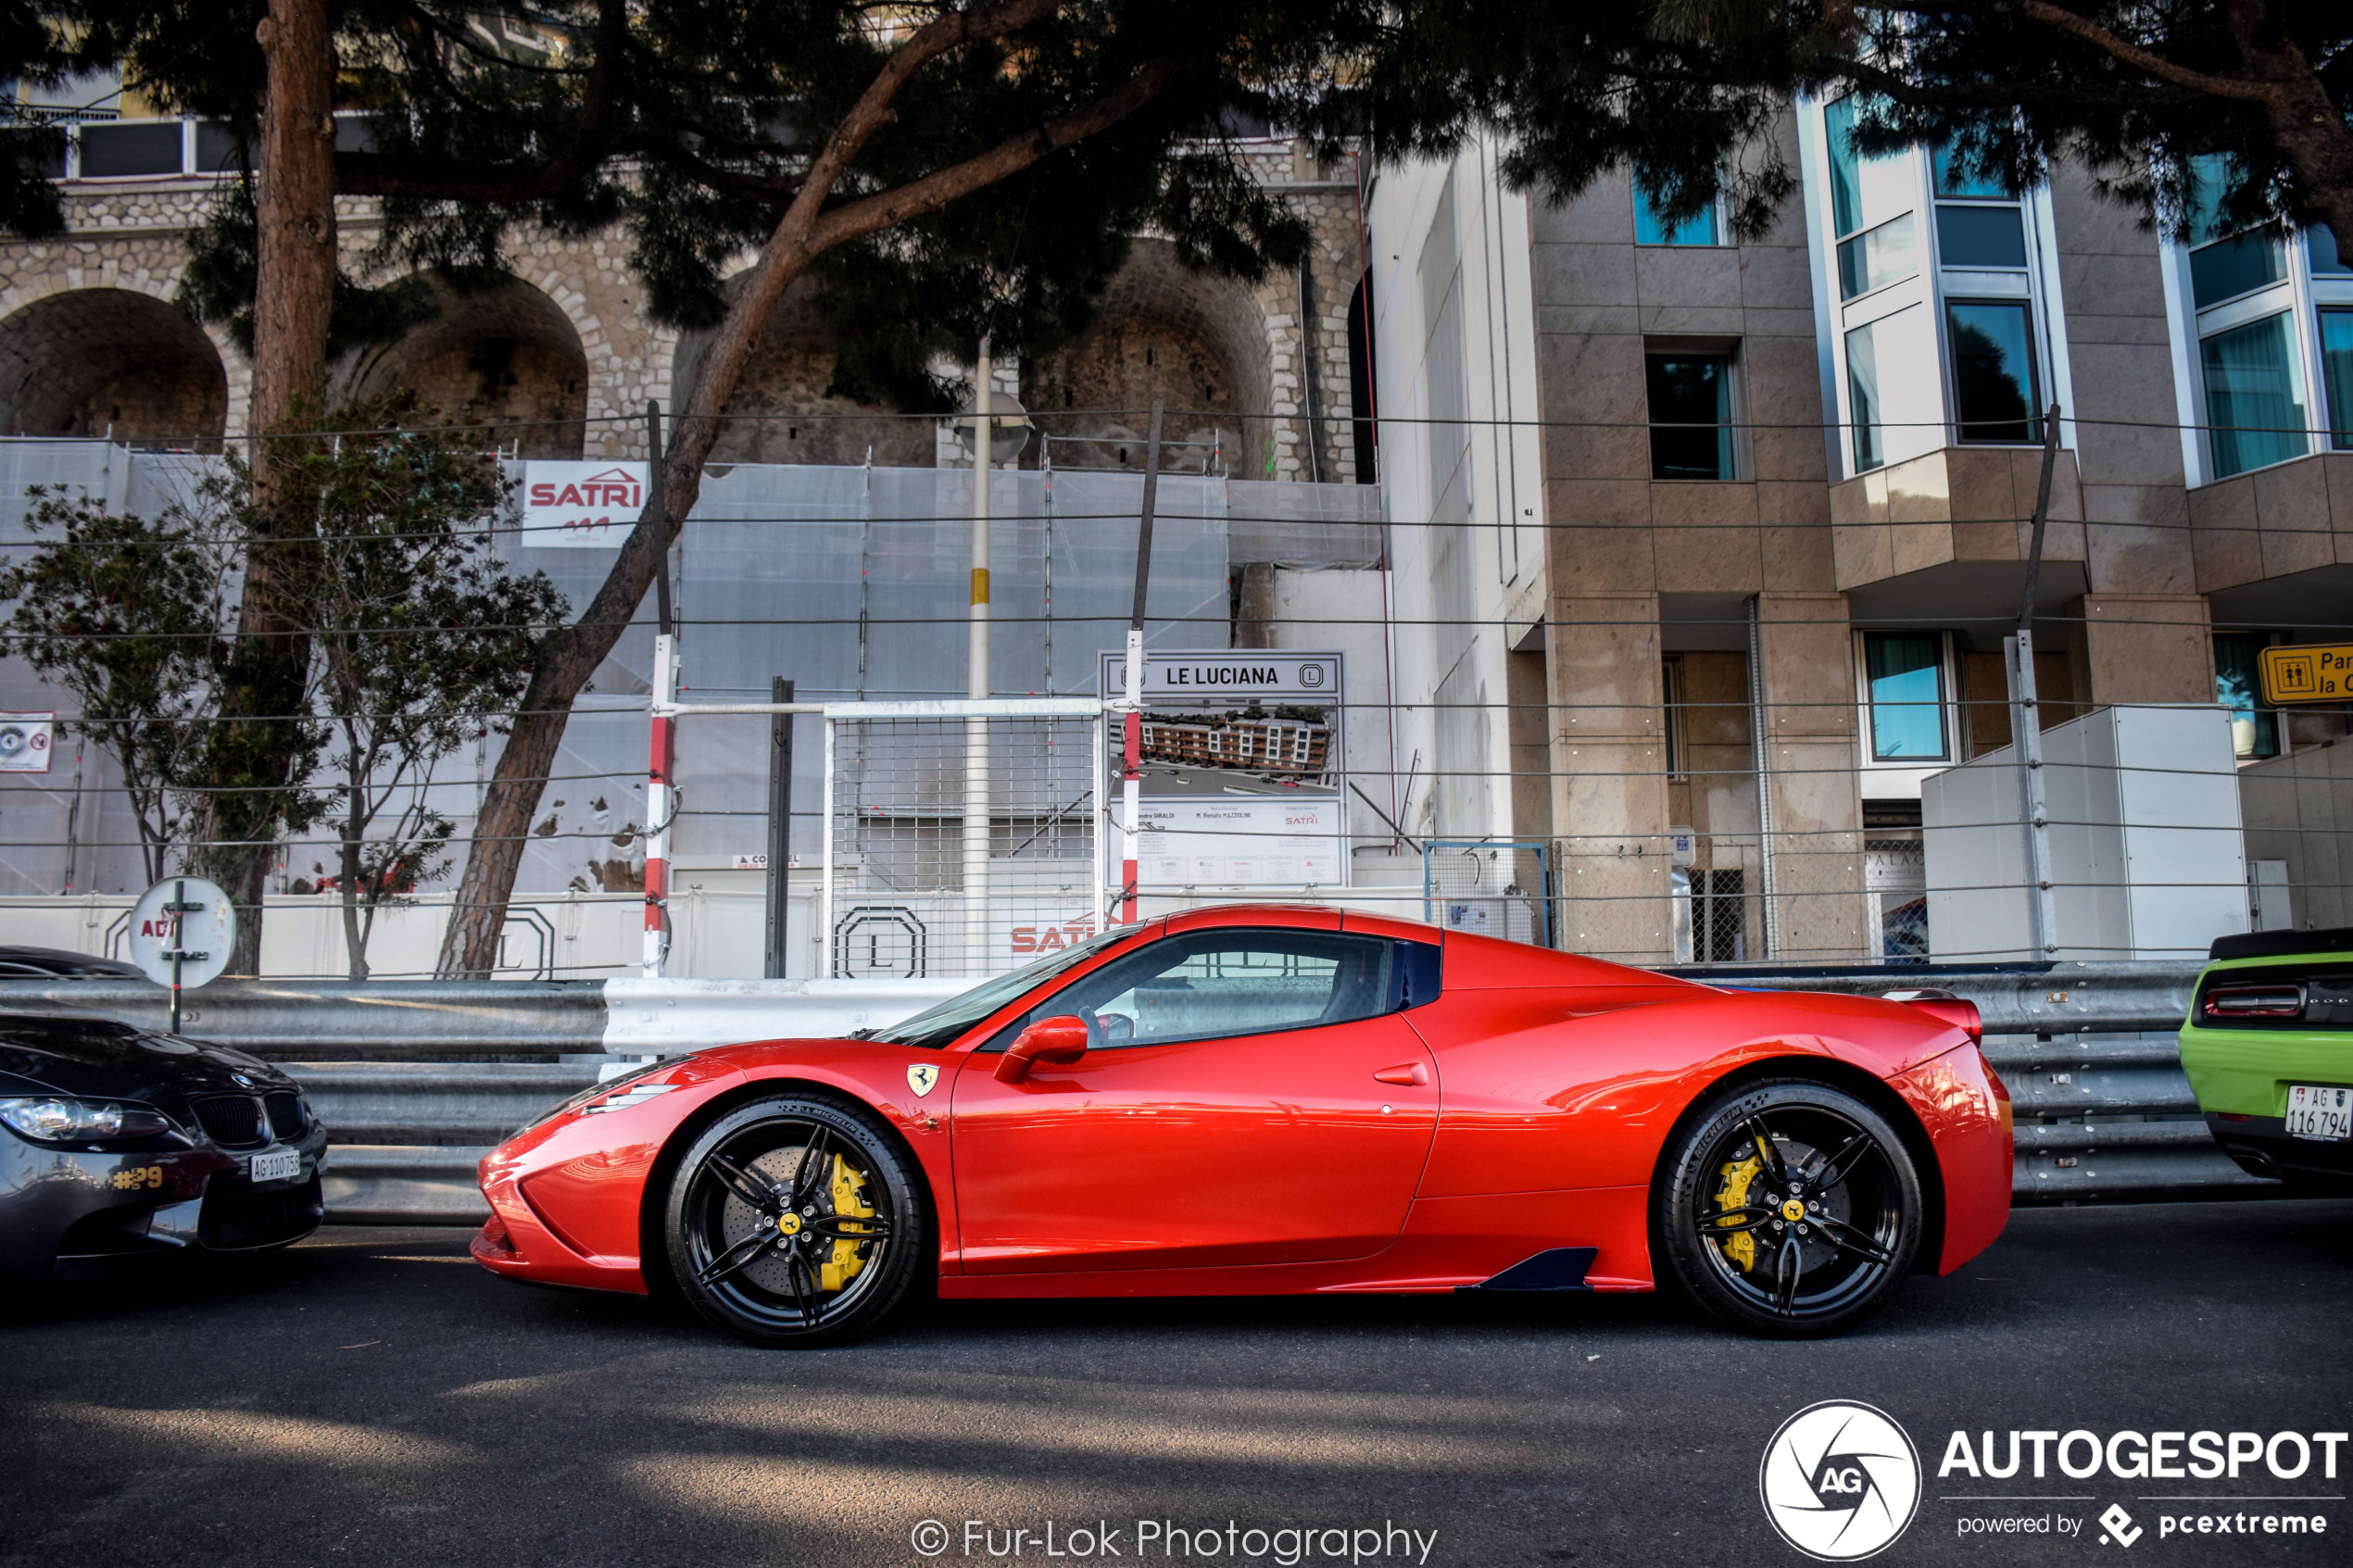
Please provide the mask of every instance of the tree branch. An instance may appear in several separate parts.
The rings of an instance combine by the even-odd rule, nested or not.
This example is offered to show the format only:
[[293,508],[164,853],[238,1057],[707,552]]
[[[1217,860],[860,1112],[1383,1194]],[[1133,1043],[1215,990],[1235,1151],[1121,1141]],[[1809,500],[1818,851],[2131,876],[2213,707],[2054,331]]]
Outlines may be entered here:
[[1158,60],[1144,67],[1115,90],[1096,102],[1059,117],[974,157],[894,189],[847,203],[824,214],[808,239],[807,247],[814,253],[936,209],[957,197],[1004,179],[1053,152],[1100,132],[1136,112],[1164,88],[1175,72],[1172,63]]
[[2046,0],[2017,0],[2021,13],[2056,30],[2071,34],[2113,57],[2157,79],[2196,94],[2253,103],[2271,103],[2281,95],[2277,85],[2233,76],[2219,76],[2189,69],[2114,34],[2092,21]]

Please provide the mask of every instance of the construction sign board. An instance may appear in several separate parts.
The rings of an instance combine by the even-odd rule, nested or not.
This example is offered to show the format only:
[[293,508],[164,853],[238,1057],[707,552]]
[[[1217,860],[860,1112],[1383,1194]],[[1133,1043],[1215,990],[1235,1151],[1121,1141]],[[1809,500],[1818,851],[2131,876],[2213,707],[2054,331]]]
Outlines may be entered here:
[[[1138,872],[1143,892],[1345,885],[1348,862],[1344,727],[1344,659],[1340,653],[1246,650],[1158,651],[1145,656],[1141,741],[1143,838]],[[1125,691],[1125,653],[1106,650],[1099,656],[1100,690],[1114,699]],[[1111,778],[1118,778],[1122,764],[1122,725],[1106,724]]]

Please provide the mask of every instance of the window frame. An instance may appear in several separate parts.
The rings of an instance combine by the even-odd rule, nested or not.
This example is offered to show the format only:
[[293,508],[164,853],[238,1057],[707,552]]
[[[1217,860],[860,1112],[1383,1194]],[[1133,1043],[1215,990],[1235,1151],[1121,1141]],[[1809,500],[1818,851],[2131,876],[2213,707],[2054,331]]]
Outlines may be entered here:
[[[1921,783],[1929,775],[1956,766],[1961,759],[1965,717],[1959,698],[1959,675],[1956,634],[1949,630],[1882,625],[1854,629],[1853,653],[1858,724],[1856,752],[1860,795],[1867,799],[1919,799]],[[1935,639],[1937,646],[1938,698],[1936,705],[1944,751],[1943,758],[1879,759],[1873,725],[1869,639],[1877,636],[1922,636]]]
[[[1836,409],[1824,436],[1834,485],[1948,447],[2035,446],[2041,444],[2040,414],[2052,404],[2072,407],[2072,385],[2048,181],[2042,181],[2013,194],[1942,194],[1936,147],[1918,143],[1905,154],[1920,264],[1917,272],[1844,298],[1839,251],[1855,235],[1838,233],[1831,109],[1840,100],[1801,96],[1798,118],[1803,185],[1817,323],[1817,347],[1825,410]],[[1996,300],[2024,303],[2036,379],[2034,434],[2027,441],[1961,440],[1948,304]],[[2023,267],[1949,264],[1943,252],[1937,211],[1945,207],[2004,208],[2017,212],[2024,255]],[[1881,345],[1880,408],[1869,421],[1858,417],[1849,348],[1856,332],[1896,318],[1915,305],[1928,307],[1922,325],[1891,329],[1901,341]],[[1905,367],[1933,351],[1935,384],[1911,385]],[[2059,445],[2075,446],[2073,424],[2060,419]],[[1876,228],[1861,212],[1862,234]]]
[[1090,1024],[1089,1052],[1259,1037],[1370,1022],[1420,1005],[1422,998],[1404,996],[1410,956],[1399,948],[1414,945],[1400,939],[1322,927],[1217,927],[1168,934],[1068,979],[1003,1025],[975,1048],[978,1054],[1002,1053],[1030,1022],[1063,1015],[1063,999],[1073,987],[1093,982],[1122,966],[1143,961],[1175,943],[1211,951],[1224,942],[1270,944],[1287,940],[1342,942],[1382,947],[1386,950],[1384,989],[1380,1009],[1358,1017],[1286,1023],[1235,1032],[1096,1042]]
[[[1687,344],[1663,338],[1643,340],[1646,432],[1651,441],[1652,483],[1739,483],[1747,478],[1747,456],[1743,448],[1742,378],[1737,341],[1694,340]],[[1650,407],[1650,373],[1653,361],[1718,361],[1722,366],[1721,416],[1714,427],[1722,471],[1713,476],[1660,474],[1655,443],[1661,427]],[[1704,427],[1687,422],[1666,427],[1680,432],[1695,433]]]
[[[2050,399],[2044,395],[2041,356],[2037,351],[2035,313],[2032,300],[2012,295],[1942,295],[1943,308],[1938,324],[1946,345],[1944,370],[1952,423],[1952,436],[1956,445],[1981,446],[2041,445],[2044,421]],[[2024,314],[2028,376],[2026,413],[2022,422],[2026,433],[2020,439],[1974,437],[1967,433],[1972,424],[2004,423],[2009,421],[1969,420],[1963,413],[1959,383],[1960,358],[1955,346],[1954,310],[1967,307],[1992,307],[2020,310]]]
[[[2198,252],[2261,232],[2250,229],[2191,244],[2169,233],[2161,245],[2161,274],[2168,306],[2185,476],[2194,489],[2334,450],[2353,450],[2353,440],[2340,446],[2335,434],[2340,426],[2353,433],[2353,408],[2337,408],[2328,394],[2322,313],[2353,307],[2353,271],[2316,270],[2312,231],[2291,231],[2274,242],[2284,266],[2283,278],[2200,307],[2196,297],[2192,258]],[[2223,472],[2206,373],[2204,343],[2210,339],[2281,314],[2291,316],[2287,340],[2294,358],[2294,389],[2305,413],[2302,451]]]
[[[2261,701],[2259,665],[2262,649],[2287,641],[2284,633],[2222,630],[2210,633],[2210,645],[2214,659],[2216,703],[2233,717],[2234,762],[2241,766],[2287,756],[2292,748],[2286,712],[2279,708],[2264,706]],[[2243,709],[2230,704],[2221,688],[2223,676],[2221,656],[2221,646],[2225,640],[2252,644],[2258,672],[2252,700],[2245,709],[2259,737],[2267,725],[2271,733],[2271,749],[2239,752],[2236,746],[2235,715]]]
[[[1651,211],[1640,182],[1629,181],[1633,207],[1634,243],[1638,248],[1664,250],[1705,250],[1730,248],[1723,203],[1720,194],[1711,204],[1705,213],[1712,237],[1705,241],[1695,242],[1673,239],[1646,240],[1642,237],[1643,220]],[[1663,228],[1653,215],[1654,227]]]

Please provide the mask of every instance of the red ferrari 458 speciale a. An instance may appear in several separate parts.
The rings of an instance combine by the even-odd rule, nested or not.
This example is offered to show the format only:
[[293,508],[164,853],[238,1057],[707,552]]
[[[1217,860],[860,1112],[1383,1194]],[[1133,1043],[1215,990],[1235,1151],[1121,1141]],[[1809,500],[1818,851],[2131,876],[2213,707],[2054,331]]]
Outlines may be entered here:
[[1871,1314],[1915,1270],[1948,1273],[1995,1240],[2010,1208],[2012,1144],[2009,1097],[1979,1051],[1976,1010],[1966,1001],[1726,990],[1555,951],[1335,909],[1228,905],[1112,930],[863,1038],[778,1040],[723,1047],[650,1064],[577,1097],[491,1152],[479,1173],[494,1214],[472,1248],[484,1267],[519,1278],[635,1293],[674,1287],[708,1320],[752,1342],[784,1347],[828,1343],[870,1328],[930,1275],[942,1298],[1680,1289],[1728,1324],[1780,1337],[1835,1334]]

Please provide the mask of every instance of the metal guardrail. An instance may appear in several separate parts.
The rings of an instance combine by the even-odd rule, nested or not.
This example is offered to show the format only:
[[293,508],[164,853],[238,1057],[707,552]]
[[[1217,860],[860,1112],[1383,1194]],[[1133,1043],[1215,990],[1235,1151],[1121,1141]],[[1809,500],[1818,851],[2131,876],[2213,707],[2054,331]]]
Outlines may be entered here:
[[[838,1033],[854,1024],[887,1022],[931,1004],[962,983],[756,982],[221,982],[195,995],[185,1030],[279,1062],[301,1083],[332,1134],[326,1188],[331,1217],[345,1223],[470,1223],[487,1214],[473,1183],[475,1162],[502,1137],[595,1079],[612,1060],[697,1048],[719,1039]],[[2076,1202],[2234,1197],[2276,1192],[2279,1185],[2244,1173],[2212,1143],[2180,1068],[2175,1035],[2200,966],[2194,963],[1861,967],[1818,969],[1698,968],[1667,971],[1719,986],[1871,994],[1936,985],[1975,1001],[1986,1022],[1985,1052],[2013,1093],[2017,1138],[2014,1197],[2020,1202]],[[137,982],[0,981],[0,1010],[89,1012],[161,1028],[164,993]]]
[[[602,981],[409,981],[366,982],[220,980],[186,997],[182,1031],[271,1060],[426,1060],[465,1058],[543,1058],[602,1050],[607,1011]],[[162,1031],[168,1017],[168,992],[139,980],[0,980],[0,1011],[87,1013]]]
[[2200,962],[2112,962],[1956,966],[1858,966],[1820,969],[1685,968],[1668,972],[1719,986],[1870,995],[1932,985],[1974,1001],[1985,1023],[1984,1053],[2012,1093],[2015,1118],[2014,1202],[2059,1203],[2234,1198],[2275,1194],[2281,1184],[2246,1173],[2214,1144],[2180,1063],[2176,1031],[2186,1017]]

